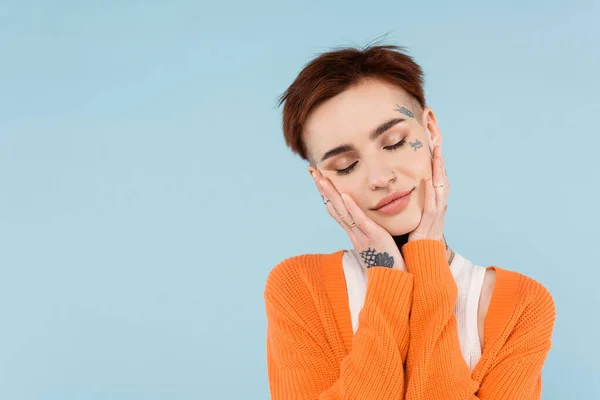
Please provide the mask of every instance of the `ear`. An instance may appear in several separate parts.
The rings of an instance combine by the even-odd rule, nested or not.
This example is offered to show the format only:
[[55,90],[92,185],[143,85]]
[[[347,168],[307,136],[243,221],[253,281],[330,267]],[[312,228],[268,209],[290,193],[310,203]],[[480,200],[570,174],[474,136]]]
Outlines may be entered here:
[[430,150],[433,150],[433,147],[437,146],[442,144],[442,135],[440,130],[434,113],[432,109],[428,107],[426,107],[423,112],[422,117],[422,125],[424,126],[429,140]]

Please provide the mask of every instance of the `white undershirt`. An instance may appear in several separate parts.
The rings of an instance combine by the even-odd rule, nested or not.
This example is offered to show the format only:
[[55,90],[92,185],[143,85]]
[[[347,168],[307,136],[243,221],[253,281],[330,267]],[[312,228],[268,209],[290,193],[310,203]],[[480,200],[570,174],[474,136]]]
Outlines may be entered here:
[[[466,362],[472,371],[481,356],[481,348],[478,331],[478,307],[483,281],[485,276],[486,268],[475,265],[459,254],[455,252],[450,268],[458,289],[457,301],[454,309],[461,351]],[[367,282],[366,270],[362,267],[358,253],[354,248],[345,252],[343,256],[343,268],[345,276],[353,330],[354,334],[358,327],[358,315],[363,306],[366,293]]]

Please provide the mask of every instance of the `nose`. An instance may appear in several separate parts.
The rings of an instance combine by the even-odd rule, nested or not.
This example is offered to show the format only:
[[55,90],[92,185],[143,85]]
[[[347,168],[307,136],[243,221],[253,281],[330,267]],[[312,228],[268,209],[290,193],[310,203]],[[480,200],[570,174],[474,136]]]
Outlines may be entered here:
[[394,172],[390,167],[386,166],[372,166],[369,177],[369,186],[371,190],[375,190],[379,188],[384,188],[396,180],[396,176]]

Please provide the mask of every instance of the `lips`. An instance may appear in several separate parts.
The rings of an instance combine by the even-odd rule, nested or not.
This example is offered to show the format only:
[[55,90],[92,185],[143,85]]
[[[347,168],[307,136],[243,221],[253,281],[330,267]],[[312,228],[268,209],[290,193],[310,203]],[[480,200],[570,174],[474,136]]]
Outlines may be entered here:
[[373,210],[377,210],[393,202],[398,199],[402,198],[411,193],[414,189],[413,187],[412,189],[401,191],[395,192],[381,199],[372,209]]

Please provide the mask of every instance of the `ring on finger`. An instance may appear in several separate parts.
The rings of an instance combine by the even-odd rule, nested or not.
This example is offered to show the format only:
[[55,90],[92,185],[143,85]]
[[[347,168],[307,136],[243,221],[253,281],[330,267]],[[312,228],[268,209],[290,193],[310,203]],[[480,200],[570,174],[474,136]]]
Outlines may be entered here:
[[354,220],[353,222],[353,219],[351,223],[346,222],[346,219],[340,215],[341,220],[348,226],[351,228],[353,228],[357,226],[355,222]]
[[327,203],[331,201],[330,199],[325,199],[324,202],[325,205],[327,205]]
[[444,187],[444,184],[439,184],[441,185],[435,185],[432,187],[437,188]]

